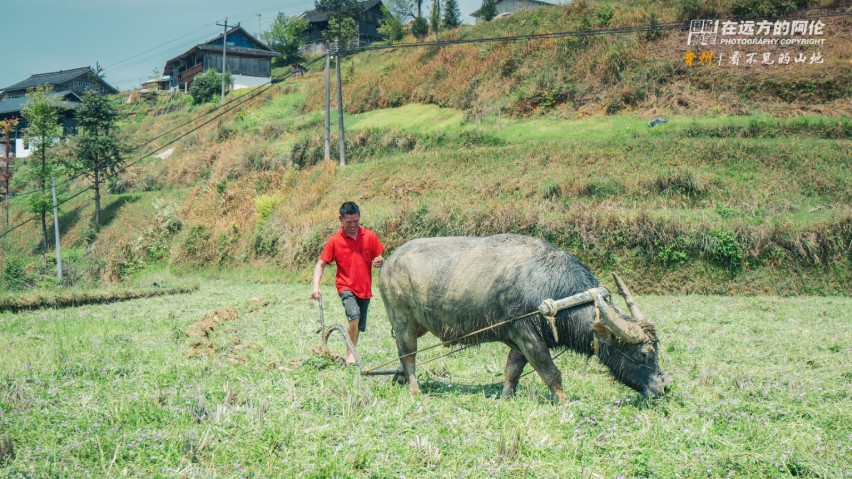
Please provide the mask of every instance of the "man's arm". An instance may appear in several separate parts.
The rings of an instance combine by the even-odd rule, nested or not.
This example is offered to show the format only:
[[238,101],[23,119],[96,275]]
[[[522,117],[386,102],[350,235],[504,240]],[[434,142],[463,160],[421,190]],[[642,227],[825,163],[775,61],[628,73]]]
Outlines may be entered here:
[[312,291],[310,297],[315,300],[319,299],[320,293],[320,282],[324,269],[328,264],[320,258],[316,264],[314,271],[313,280]]

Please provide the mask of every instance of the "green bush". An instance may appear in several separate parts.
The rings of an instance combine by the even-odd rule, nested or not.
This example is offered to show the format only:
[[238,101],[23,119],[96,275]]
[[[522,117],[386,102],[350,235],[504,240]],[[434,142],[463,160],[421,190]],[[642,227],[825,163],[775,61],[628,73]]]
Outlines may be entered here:
[[713,261],[720,265],[735,271],[741,269],[743,265],[743,250],[736,237],[735,233],[726,230],[718,229],[709,232],[705,237],[704,252],[708,254]]
[[25,271],[26,263],[24,259],[17,257],[7,256],[3,266],[3,273],[2,282],[9,290],[18,290],[25,289],[31,285],[31,278],[28,277]]
[[737,0],[731,7],[731,12],[734,16],[754,18],[754,17],[767,18],[774,18],[792,13],[800,9],[808,7],[811,2],[810,0]]
[[715,18],[719,16],[719,12],[711,5],[708,4],[708,0],[680,0],[677,5],[678,9],[678,20],[684,22],[692,20],[701,19]]
[[584,196],[600,199],[621,195],[623,193],[624,189],[623,185],[617,180],[612,178],[591,178],[582,189],[580,193]]
[[415,37],[420,38],[425,37],[428,33],[428,24],[427,20],[423,17],[416,17],[411,24],[411,32]]
[[255,198],[255,203],[257,214],[257,224],[261,225],[266,223],[283,200],[283,196],[279,194],[275,194],[273,195],[262,195]]
[[697,177],[692,172],[688,171],[671,171],[658,176],[654,181],[652,187],[656,191],[666,197],[681,197],[688,200],[696,199],[702,196],[706,193],[706,188],[702,186]]
[[190,228],[185,237],[183,243],[184,254],[187,259],[197,264],[205,264],[210,259],[213,248],[210,243],[211,235],[210,231],[205,227],[201,225],[195,225]]
[[664,265],[669,266],[671,265],[678,266],[686,263],[690,256],[691,242],[689,238],[684,236],[677,236],[675,240],[669,243],[665,243],[661,242],[657,244],[658,252],[657,257]]
[[382,14],[382,18],[380,22],[380,27],[378,28],[378,32],[387,38],[389,42],[394,43],[399,42],[404,36],[404,28],[401,21],[398,18],[391,14],[387,7],[383,6],[381,7]]
[[[208,103],[217,96],[221,94],[221,89],[222,77],[214,70],[210,69],[195,77],[192,84],[189,89],[189,92],[194,104]],[[229,78],[230,74],[226,73],[226,86],[230,85],[231,82]]]

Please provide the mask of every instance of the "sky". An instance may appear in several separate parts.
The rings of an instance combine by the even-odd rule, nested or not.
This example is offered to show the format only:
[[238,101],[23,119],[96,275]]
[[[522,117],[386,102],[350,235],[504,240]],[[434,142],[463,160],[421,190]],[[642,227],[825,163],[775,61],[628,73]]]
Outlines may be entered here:
[[[257,33],[259,20],[261,29],[266,29],[280,11],[291,17],[314,8],[314,0],[6,0],[0,0],[0,23],[6,45],[4,59],[0,67],[0,89],[26,79],[32,74],[59,71],[100,64],[105,70],[106,81],[120,90],[138,87],[142,81],[162,72],[165,62],[196,45],[219,35],[223,29],[215,24],[228,19],[229,25],[239,21],[252,35]],[[481,0],[459,0],[463,23],[473,23],[469,14],[481,6]],[[424,0],[424,11],[432,1]]]

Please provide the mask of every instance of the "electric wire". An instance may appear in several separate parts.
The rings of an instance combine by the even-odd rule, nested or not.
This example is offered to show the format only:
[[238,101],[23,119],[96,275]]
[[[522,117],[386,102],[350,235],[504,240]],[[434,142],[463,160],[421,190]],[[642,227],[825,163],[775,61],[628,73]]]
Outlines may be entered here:
[[[236,99],[231,102],[227,102],[216,109],[211,111],[215,111],[221,108],[228,107],[226,110],[187,131],[151,152],[144,155],[132,162],[123,166],[115,174],[107,176],[105,180],[122,173],[132,166],[151,156],[157,151],[167,146],[171,145],[218,119],[249,101],[254,99],[266,92],[279,83],[291,77],[293,73],[288,73],[274,79],[270,83]],[[0,234],[0,239],[21,227],[40,218],[40,216],[34,216],[8,229]],[[90,185],[69,197],[57,202],[57,207],[69,201],[94,188],[94,185]],[[325,58],[323,57],[319,57],[303,65],[306,67],[310,66]],[[166,134],[175,132],[176,128],[170,131],[157,137],[160,138]]]
[[[675,22],[662,24],[601,29],[590,29],[536,34],[452,40],[431,42],[415,42],[384,45],[358,47],[341,51],[341,55],[349,55],[359,52],[384,50],[401,48],[429,47],[481,43],[523,41],[542,39],[604,35],[616,35],[657,31],[686,30],[689,26],[688,22]],[[833,13],[815,14],[807,14],[779,17],[805,19],[830,17],[851,16],[852,12],[837,12],[828,8],[815,8],[808,11],[820,10],[832,10]],[[148,144],[184,126],[229,105],[230,101],[214,109],[148,141],[142,144]],[[233,109],[229,109],[159,148],[167,146],[208,124]],[[247,101],[264,92],[277,82],[273,79],[268,85],[233,101],[243,100]],[[0,238],[32,220],[32,219],[0,234]],[[152,152],[124,167],[124,170],[153,154]],[[319,56],[304,66],[312,65],[325,56]],[[282,81],[292,75],[286,74],[277,80]],[[61,184],[67,184],[68,180]]]

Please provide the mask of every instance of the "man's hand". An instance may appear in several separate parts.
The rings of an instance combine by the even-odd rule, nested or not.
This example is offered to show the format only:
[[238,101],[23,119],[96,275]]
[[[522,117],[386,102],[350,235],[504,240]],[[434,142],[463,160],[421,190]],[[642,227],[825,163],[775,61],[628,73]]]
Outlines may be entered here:
[[312,287],[313,288],[310,297],[314,300],[318,300],[321,295],[320,290],[320,282],[324,269],[328,263],[320,259],[317,263],[315,267],[313,278]]
[[383,263],[384,260],[382,256],[380,255],[373,259],[372,264],[372,266],[376,268],[380,267]]

